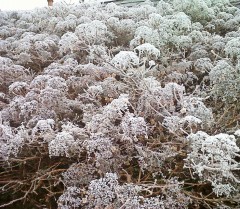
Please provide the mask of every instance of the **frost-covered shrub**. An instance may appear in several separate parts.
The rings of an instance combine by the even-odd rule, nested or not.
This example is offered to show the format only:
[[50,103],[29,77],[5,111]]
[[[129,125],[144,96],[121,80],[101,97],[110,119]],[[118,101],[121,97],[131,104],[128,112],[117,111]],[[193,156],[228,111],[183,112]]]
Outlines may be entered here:
[[197,59],[194,63],[195,70],[198,70],[196,71],[202,74],[206,74],[204,73],[210,72],[213,67],[213,65],[210,59],[208,58],[199,58],[201,59]]
[[131,19],[120,19],[116,17],[112,17],[107,20],[107,27],[108,27],[110,32],[113,34],[114,38],[118,44],[122,45],[128,44],[131,39],[133,38],[135,29],[136,29],[136,25],[134,21]]
[[231,135],[221,133],[213,136],[210,136],[204,132],[200,131],[195,134],[190,134],[187,138],[190,144],[191,151],[188,155],[185,161],[185,166],[194,170],[197,175],[204,180],[211,182],[213,187],[213,192],[218,196],[225,195],[229,196],[235,189],[236,183],[240,182],[234,174],[233,171],[239,170],[239,163],[233,159],[239,154],[237,154],[240,150],[238,146],[237,148],[235,137]]
[[139,57],[146,57],[148,59],[158,59],[156,58],[160,57],[160,51],[152,45],[147,43],[145,43],[143,44],[138,46],[133,50],[139,54]]
[[[49,141],[48,145],[49,151],[49,155],[50,157],[55,156],[64,156],[69,157],[80,154],[80,149],[81,149],[80,145],[81,141],[79,141],[76,135],[73,131],[71,127],[71,129],[70,131],[67,129],[63,126],[63,130],[62,132],[58,132],[54,138]],[[78,129],[75,131],[79,131]]]
[[225,48],[225,54],[231,58],[240,58],[239,55],[240,57],[240,38],[234,38],[230,40],[229,40],[226,45]]
[[53,128],[54,130],[55,121],[52,119],[49,119],[45,120],[39,120],[35,126],[32,130],[32,133],[33,137],[38,136],[38,137],[42,137],[44,141],[48,141],[52,139],[54,132]]
[[62,209],[66,209],[77,208],[81,205],[81,199],[82,198],[78,197],[81,193],[80,189],[76,187],[67,187],[66,191],[59,197],[58,202],[58,208]]
[[27,136],[26,137],[26,132],[24,129],[24,127],[20,127],[17,129],[15,129],[11,127],[7,124],[4,124],[0,114],[0,123],[1,121],[0,128],[0,158],[5,161],[9,160],[12,156],[16,157],[24,144],[24,142]]
[[239,98],[239,82],[240,84],[239,75],[239,71],[238,67],[234,67],[224,60],[220,60],[216,65],[217,66],[213,67],[209,73],[209,77],[212,85],[212,89],[211,90],[213,98],[222,100],[226,103],[231,103],[235,101]]
[[[122,81],[115,80],[117,79],[113,77],[109,77],[105,79],[100,83],[102,84],[100,84],[103,90],[102,92],[105,97],[112,98],[118,98],[120,94],[122,94],[128,92],[127,85],[121,82]],[[111,86],[111,88],[108,87]]]
[[133,138],[133,140],[137,140],[136,136],[142,135],[146,137],[147,137],[147,125],[143,117],[134,117],[134,114],[130,113],[126,113],[122,120],[121,125],[120,125],[123,132],[123,140],[126,140],[131,141]]
[[175,36],[171,38],[171,42],[178,48],[182,48],[185,49],[190,48],[192,44],[192,40],[191,37],[187,36]]
[[160,15],[165,16],[165,15],[169,15],[173,14],[174,11],[172,6],[171,4],[166,2],[162,0],[160,0],[157,5],[157,7],[156,5],[157,11]]
[[[18,61],[19,64],[21,64],[25,65],[30,63],[37,62],[45,63],[49,60],[50,60],[57,55],[57,51],[56,51],[58,48],[57,44],[58,44],[59,37],[55,35],[39,34],[32,33],[28,32],[27,32],[23,34],[22,35],[19,41],[13,41],[11,44],[11,49],[14,53],[13,54],[13,58]],[[33,52],[35,53],[30,53]]]
[[28,76],[29,70],[24,68],[23,66],[18,65],[14,65],[13,61],[11,59],[3,57],[0,57],[0,86],[3,86],[0,88],[7,88],[7,87],[18,79],[19,83],[21,81],[27,80]]
[[78,48],[77,42],[79,41],[78,37],[73,33],[72,32],[68,32],[66,33],[62,36],[60,42],[59,40],[59,44],[60,48],[59,47],[60,53],[65,54],[63,53],[71,52],[71,53],[77,50]]
[[96,133],[107,135],[112,134],[117,131],[117,127],[113,126],[116,121],[117,120],[121,120],[124,116],[125,112],[128,112],[128,110],[131,104],[130,103],[128,97],[128,95],[124,94],[123,94],[118,97],[120,98],[115,99],[110,103],[103,108],[101,112],[94,115],[92,117],[90,121],[86,123],[86,130],[92,134],[98,134]]
[[55,29],[55,31],[61,34],[66,32],[69,31],[74,31],[75,27],[76,29],[77,23],[77,17],[75,15],[71,14],[69,14],[63,21],[61,20],[57,22],[54,29]]
[[109,161],[111,157],[112,159],[113,154],[111,150],[113,150],[114,147],[111,141],[111,139],[102,137],[94,137],[89,140],[86,140],[85,143],[86,149],[89,156],[89,159],[91,159],[90,155],[94,154],[94,157],[96,162],[96,166],[99,167],[103,162],[101,161]]
[[111,64],[118,68],[126,69],[137,65],[139,64],[139,59],[137,55],[136,54],[136,53],[129,51],[122,51],[120,52],[116,55],[114,57],[111,61]]
[[138,7],[133,8],[129,8],[128,13],[129,16],[138,21],[140,21],[148,18],[150,14],[155,13],[156,13],[156,7],[154,7],[152,2],[150,1],[146,1],[146,2]]
[[149,77],[149,78],[144,79],[140,84],[141,89],[145,89],[144,90],[138,102],[138,110],[142,112],[147,115],[157,114],[166,116],[171,114],[171,113],[175,111],[176,107],[181,104],[183,99],[183,95],[185,91],[185,87],[177,84],[178,83],[167,83],[163,89],[160,84],[160,83],[153,78]]
[[9,92],[10,92],[16,95],[21,94],[25,94],[28,88],[28,84],[25,82],[16,82],[12,83],[9,87]]
[[130,44],[133,48],[141,44],[144,42],[151,44],[155,46],[158,46],[161,42],[162,44],[161,37],[159,37],[158,31],[151,28],[147,26],[141,26],[136,29],[134,39],[131,40]]
[[84,42],[87,44],[100,44],[108,41],[108,33],[107,26],[102,22],[98,20],[93,20],[92,22],[78,25],[75,30],[75,34],[76,34],[80,41]]
[[211,7],[211,1],[203,0],[183,0],[185,1],[178,0],[174,0],[172,3],[173,6],[175,10],[182,11],[186,13],[188,15],[192,17],[194,21],[197,21],[202,22],[207,21],[214,17],[214,12],[212,8]]
[[125,208],[140,208],[144,209],[151,208],[187,208],[191,200],[181,192],[181,183],[176,179],[171,179],[165,182],[166,183],[162,188],[162,196],[150,197],[144,197],[139,194],[144,191],[148,192],[151,187],[154,188],[156,187],[153,185],[145,187],[141,185],[127,184],[120,185],[118,181],[118,176],[114,173],[106,173],[105,177],[96,180],[90,181],[87,199],[89,203],[88,209],[94,206],[100,207]]
[[183,109],[181,110],[187,113],[187,114],[195,117],[201,120],[203,125],[206,127],[211,127],[212,123],[213,125],[214,119],[213,114],[211,109],[206,107],[204,103],[203,103],[201,98],[193,97],[185,97],[182,106]]
[[154,3],[149,1],[143,2],[138,6],[125,7],[111,3],[106,5],[93,0],[91,3],[82,2],[78,4],[57,3],[51,8],[40,8],[30,11],[0,11],[0,152],[1,158],[0,207],[7,208],[26,203],[27,207],[56,208],[56,202],[59,208],[81,208],[85,209],[100,208],[140,208],[144,209],[155,208],[224,208],[239,205],[239,197],[227,197],[239,189],[239,132],[239,56],[239,36],[240,10],[229,4],[228,0],[165,0]]
[[111,205],[111,204],[116,197],[116,195],[115,190],[118,185],[118,178],[116,174],[114,173],[108,173],[107,172],[106,177],[91,181],[89,185],[89,195],[90,205],[93,206],[102,207]]
[[176,133],[180,132],[181,134],[181,131],[185,133],[188,132],[192,133],[193,132],[197,130],[201,126],[202,122],[201,120],[193,116],[189,115],[182,118],[181,118],[177,116],[171,116],[165,117],[163,121],[163,125],[169,129],[172,133]]

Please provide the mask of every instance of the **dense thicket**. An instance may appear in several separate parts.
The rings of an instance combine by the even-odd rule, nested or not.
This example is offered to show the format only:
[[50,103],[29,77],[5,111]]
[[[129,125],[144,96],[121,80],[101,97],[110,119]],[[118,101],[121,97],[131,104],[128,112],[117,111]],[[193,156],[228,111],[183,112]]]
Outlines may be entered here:
[[37,208],[50,208],[69,209],[73,208],[104,209],[147,209],[164,208],[168,209],[193,208],[239,208],[240,132],[239,122],[240,116],[240,10],[232,5],[226,0],[161,0],[155,7],[149,0],[140,6],[130,8],[118,6],[112,3],[106,5],[81,3],[76,5],[57,4],[52,8],[43,8],[27,11],[0,12],[0,156],[1,160],[0,181],[0,207],[7,208]]

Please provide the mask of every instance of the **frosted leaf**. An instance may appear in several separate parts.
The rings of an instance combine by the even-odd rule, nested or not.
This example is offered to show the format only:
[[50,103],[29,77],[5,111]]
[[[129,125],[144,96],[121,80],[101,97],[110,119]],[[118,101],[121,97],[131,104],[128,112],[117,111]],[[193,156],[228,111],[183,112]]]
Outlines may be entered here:
[[154,60],[150,60],[148,64],[149,64],[150,67],[152,67],[156,65],[155,61]]

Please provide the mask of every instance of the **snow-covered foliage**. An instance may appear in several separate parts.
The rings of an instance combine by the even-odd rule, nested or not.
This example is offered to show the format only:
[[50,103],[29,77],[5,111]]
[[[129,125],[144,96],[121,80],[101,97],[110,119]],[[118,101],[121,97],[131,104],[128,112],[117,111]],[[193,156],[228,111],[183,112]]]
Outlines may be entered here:
[[148,0],[140,5],[131,7],[120,6],[113,3],[103,5],[97,1],[76,4],[56,3],[50,8],[40,8],[30,11],[0,11],[0,162],[1,166],[0,179],[0,208],[17,207],[21,202],[29,204],[29,208],[96,209],[137,209],[219,208],[238,207],[240,183],[239,175],[240,139],[239,115],[240,109],[240,10],[230,4],[228,0],[161,0],[155,4]]

